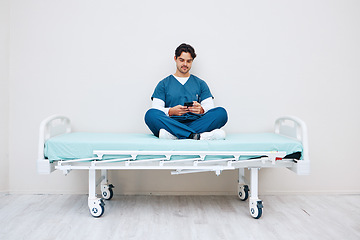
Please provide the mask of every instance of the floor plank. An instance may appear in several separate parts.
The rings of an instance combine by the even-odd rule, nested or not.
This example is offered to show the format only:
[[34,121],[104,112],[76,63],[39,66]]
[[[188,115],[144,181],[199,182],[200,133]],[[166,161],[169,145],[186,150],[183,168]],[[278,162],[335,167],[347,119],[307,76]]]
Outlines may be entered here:
[[0,199],[0,239],[100,239],[225,239],[360,239],[360,195],[305,195],[261,196],[264,204],[263,216],[258,221],[249,216],[248,201],[242,202],[235,196],[116,196],[110,201],[106,202],[104,215],[97,219],[91,216],[87,208],[87,195],[17,195],[1,194]]

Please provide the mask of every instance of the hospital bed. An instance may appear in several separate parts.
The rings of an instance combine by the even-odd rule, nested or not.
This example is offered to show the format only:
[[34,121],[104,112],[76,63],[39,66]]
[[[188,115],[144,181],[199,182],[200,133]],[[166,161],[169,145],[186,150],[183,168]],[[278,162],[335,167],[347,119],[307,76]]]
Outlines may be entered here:
[[[99,217],[104,214],[104,200],[110,200],[113,196],[113,185],[109,183],[108,170],[132,170],[136,169],[159,170],[172,170],[170,174],[182,174],[204,172],[209,171],[219,175],[226,170],[238,170],[239,174],[237,194],[242,201],[249,199],[249,208],[251,216],[257,219],[262,216],[263,208],[262,200],[258,196],[258,171],[262,168],[287,168],[299,175],[308,175],[310,171],[310,162],[308,152],[307,127],[303,121],[295,117],[283,117],[276,120],[274,133],[258,133],[228,134],[225,140],[200,141],[192,140],[174,140],[160,139],[150,134],[93,133],[81,132],[72,132],[69,118],[56,115],[47,118],[40,123],[39,148],[37,164],[38,174],[48,174],[57,170],[62,171],[66,175],[73,170],[85,170],[89,172],[89,187],[88,206],[92,216]],[[250,175],[250,181],[245,178],[244,169],[249,169]],[[96,190],[100,184],[101,197],[97,197]]]

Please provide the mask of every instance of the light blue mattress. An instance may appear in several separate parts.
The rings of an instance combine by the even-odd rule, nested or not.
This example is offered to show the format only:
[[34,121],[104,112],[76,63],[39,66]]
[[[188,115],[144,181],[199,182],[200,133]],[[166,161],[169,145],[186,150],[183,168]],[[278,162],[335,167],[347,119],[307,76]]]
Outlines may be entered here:
[[96,133],[76,132],[56,136],[46,141],[44,153],[45,157],[52,161],[57,160],[64,160],[88,158],[94,157],[93,150],[115,150],[148,151],[280,151],[289,154],[297,152],[302,152],[303,148],[301,142],[287,137],[272,133],[231,134],[227,135],[226,140],[199,141],[195,140],[170,140],[160,139],[150,134],[136,134]]

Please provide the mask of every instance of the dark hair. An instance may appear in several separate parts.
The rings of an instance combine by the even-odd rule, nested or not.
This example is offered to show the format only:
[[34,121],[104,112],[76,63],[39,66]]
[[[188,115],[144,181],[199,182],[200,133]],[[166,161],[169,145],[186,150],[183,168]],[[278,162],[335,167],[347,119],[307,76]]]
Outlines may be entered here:
[[183,52],[190,53],[191,56],[194,60],[196,56],[196,54],[194,49],[191,45],[184,43],[183,43],[178,47],[176,48],[175,53],[175,57],[178,58],[182,53]]

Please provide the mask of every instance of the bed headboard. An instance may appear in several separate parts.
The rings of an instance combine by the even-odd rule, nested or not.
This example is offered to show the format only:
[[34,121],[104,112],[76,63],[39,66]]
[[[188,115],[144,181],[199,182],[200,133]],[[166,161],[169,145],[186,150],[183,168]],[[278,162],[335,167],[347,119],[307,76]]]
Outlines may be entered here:
[[58,115],[53,115],[43,120],[40,125],[39,134],[39,141],[38,158],[37,163],[38,173],[48,174],[52,172],[54,170],[54,166],[46,159],[44,159],[44,145],[46,141],[47,140],[52,137],[62,134],[71,132],[71,130],[70,119],[64,116]]

